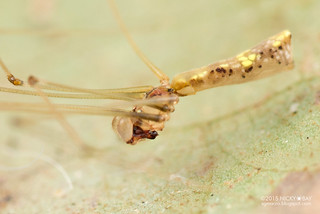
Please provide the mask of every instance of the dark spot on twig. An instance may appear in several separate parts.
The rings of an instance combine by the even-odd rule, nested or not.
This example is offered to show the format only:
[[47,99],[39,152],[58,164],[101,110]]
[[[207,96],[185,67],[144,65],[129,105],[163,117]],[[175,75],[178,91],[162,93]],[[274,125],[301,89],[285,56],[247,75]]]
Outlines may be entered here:
[[252,71],[253,67],[252,66],[248,68],[245,72],[249,73],[250,72]]
[[226,70],[225,69],[221,67],[217,67],[216,70],[218,73],[223,73],[221,72],[226,73]]
[[14,199],[13,198],[10,194],[6,193],[8,194],[0,195],[1,196],[0,201],[0,208],[3,207],[4,207],[10,202]]

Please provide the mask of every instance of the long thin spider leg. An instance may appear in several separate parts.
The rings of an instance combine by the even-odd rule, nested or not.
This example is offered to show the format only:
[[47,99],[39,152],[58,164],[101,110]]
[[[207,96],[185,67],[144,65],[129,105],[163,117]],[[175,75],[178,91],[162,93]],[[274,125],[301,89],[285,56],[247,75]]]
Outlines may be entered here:
[[[161,122],[167,120],[166,116],[157,114],[152,114],[140,112],[133,112],[129,110],[120,109],[116,108],[111,108],[95,106],[76,105],[60,104],[52,104],[58,111],[64,114],[77,114],[86,115],[109,116],[116,116],[133,117],[153,121],[157,122]],[[52,110],[48,109],[48,105],[41,103],[35,103],[13,102],[0,102],[0,110],[11,111],[15,111],[28,112],[40,114],[52,114]]]
[[[162,101],[158,99],[154,99],[153,98],[154,102],[143,102],[143,99],[145,97],[145,93],[151,91],[153,87],[151,86],[149,87],[130,88],[124,89],[112,89],[108,90],[108,93],[112,96],[116,96],[114,95],[119,94],[120,97],[124,95],[124,98],[130,98],[128,99],[123,99],[125,100],[134,102],[134,98],[138,99],[142,99],[137,101],[137,104],[142,101],[145,105],[156,108],[162,111],[172,111],[169,109],[167,109],[167,105],[162,105],[163,101]],[[51,82],[37,79],[38,80],[37,85],[41,85],[43,89],[48,89],[48,87],[54,87],[56,91],[60,89],[64,90],[68,90],[72,92],[78,92],[91,93],[95,95],[99,95],[104,96],[106,95],[106,91],[104,91],[88,89],[79,88]],[[130,94],[131,93],[137,93],[138,90],[144,93],[138,93],[136,98],[134,94]],[[146,90],[144,89],[148,89],[148,91],[143,91],[141,90]],[[147,100],[150,101],[150,99]],[[170,100],[165,100],[168,101]],[[132,102],[131,105],[133,104]]]
[[39,88],[47,90],[63,91],[76,92],[86,93],[96,95],[104,96],[108,95],[115,96],[121,96],[133,98],[143,98],[144,93],[148,92],[148,91],[152,90],[153,86],[145,87],[126,88],[124,89],[108,89],[110,90],[105,89],[101,90],[97,89],[88,89],[71,86],[66,85],[58,83],[54,83],[46,80],[38,79],[38,80],[37,84]]
[[[171,109],[167,109],[167,105],[162,105],[163,101],[165,102],[170,100],[152,99],[144,100],[145,93],[151,91],[153,87],[151,86],[143,86],[127,88],[117,89],[90,89],[80,88],[42,80],[37,79],[37,81],[33,83],[38,86],[37,88],[46,90],[55,91],[63,91],[74,92],[70,94],[66,93],[57,93],[47,92],[41,91],[41,94],[47,97],[63,98],[86,99],[113,99],[130,101],[135,102],[136,105],[147,105],[158,109],[162,111],[171,111]],[[0,92],[16,93],[18,94],[38,96],[40,95],[38,92],[29,90],[0,87]],[[6,66],[0,58],[0,65],[8,76],[8,80],[15,86],[23,86],[23,81],[14,77],[13,75]],[[76,92],[82,92],[82,94],[76,94]],[[132,105],[135,103],[131,103],[131,107]],[[33,78],[32,76],[29,77]]]
[[[93,92],[107,94],[112,94],[131,93],[143,93],[151,91],[154,87],[152,86],[139,86],[123,88],[109,89],[90,89],[80,88],[69,86],[64,85],[50,82],[50,85],[47,85],[45,86],[38,83],[38,86],[42,88],[42,89],[54,91],[71,92],[75,92],[79,89],[81,90],[83,89],[87,91],[89,93]],[[57,86],[52,86],[55,85]]]
[[[55,83],[43,80],[38,80],[40,81],[36,83],[39,89],[53,91],[72,92],[72,94],[68,94],[47,92],[43,92],[46,96],[51,97],[64,98],[87,99],[108,99],[131,100],[142,99],[145,93],[152,90],[153,86],[143,86],[127,88],[111,89],[88,89],[71,86]],[[15,77],[9,70],[0,58],[0,66],[6,74],[8,79],[13,85],[18,86],[23,86],[28,87],[28,85],[24,85],[23,81]],[[5,92],[15,93],[27,95],[31,95],[38,96],[38,94],[33,91],[22,89],[13,89],[2,87],[0,87],[0,91]],[[78,92],[83,94],[73,94]]]
[[162,71],[151,62],[143,53],[139,48],[132,38],[118,11],[116,6],[113,0],[108,0],[110,6],[113,13],[115,17],[117,22],[126,38],[133,49],[139,57],[150,69],[160,80],[161,83],[168,83],[169,81],[169,77]]
[[49,99],[36,84],[37,80],[36,78],[32,77],[28,79],[28,81],[29,85],[34,88],[48,106],[49,110],[55,117],[62,127],[63,127],[74,142],[74,143],[83,148],[85,148],[87,147],[80,137],[74,129],[68,122],[62,113],[58,111],[55,107],[50,101]]
[[[114,94],[98,95],[81,93],[83,94],[69,93],[59,93],[43,92],[46,96],[50,97],[61,98],[80,99],[108,99],[123,100],[130,101],[138,99],[141,99],[142,94],[140,95],[134,94],[135,95],[125,94],[120,95]],[[29,90],[21,89],[8,88],[4,87],[0,87],[0,92],[14,93],[17,94],[27,95],[36,96],[40,96],[37,92]]]
[[[60,98],[88,99],[114,99],[130,101],[131,102],[126,103],[127,106],[140,105],[140,106],[145,105],[155,108],[165,112],[172,111],[168,106],[162,103],[175,102],[177,99],[166,98],[162,98],[142,99],[146,91],[150,91],[152,88],[152,86],[144,86],[128,88],[120,89],[103,89],[99,90],[85,89],[54,83],[43,81],[40,85],[38,81],[34,83],[39,89],[54,90],[62,91],[81,92],[94,93],[92,94],[77,94],[73,93],[69,94],[65,93],[59,93],[45,92],[41,91],[42,96]],[[19,94],[28,95],[39,96],[39,92],[29,90],[0,87],[1,92],[15,93]],[[2,61],[0,61],[2,67],[8,77],[14,77]],[[24,83],[20,80],[19,84],[11,82],[15,85],[21,85]],[[139,93],[133,95],[139,95],[135,97],[130,93]]]
[[[44,95],[48,97],[58,98],[79,99],[111,99],[128,101],[130,102],[124,103],[119,104],[123,106],[145,105],[157,108],[163,111],[167,111],[163,105],[162,104],[166,102],[174,102],[178,100],[175,98],[163,98],[141,99],[135,99],[132,97],[125,97],[117,95],[107,95],[103,96],[87,94],[75,94],[61,93],[57,93],[43,92]],[[16,89],[3,87],[0,87],[0,92],[5,92],[18,94],[34,96],[40,96],[38,95],[40,94],[35,91],[27,90]],[[120,105],[116,103],[115,103],[114,105]]]
[[[86,94],[67,94],[47,92],[43,92],[46,96],[53,97],[65,98],[86,99],[112,99],[127,100],[131,100],[140,99],[144,97],[144,93],[148,92],[148,91],[152,90],[153,86],[142,86],[129,88],[109,89],[88,89],[75,87],[41,80],[41,82],[37,83],[39,89],[54,91],[73,92],[73,93],[80,92]],[[2,60],[0,58],[0,66],[7,76],[8,80],[15,86],[24,86],[23,81],[15,77],[9,70]],[[39,96],[39,94],[34,91],[27,90],[23,89],[13,89],[2,87],[0,87],[0,91],[21,94]]]

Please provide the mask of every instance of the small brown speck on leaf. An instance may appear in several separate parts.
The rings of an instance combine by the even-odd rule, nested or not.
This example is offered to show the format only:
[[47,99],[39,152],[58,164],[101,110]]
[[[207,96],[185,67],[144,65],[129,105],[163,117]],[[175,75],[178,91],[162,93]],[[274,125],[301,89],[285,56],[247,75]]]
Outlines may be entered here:
[[0,208],[3,208],[7,206],[9,202],[10,203],[13,199],[13,198],[9,193],[4,191],[2,194],[0,191]]
[[317,105],[319,105],[320,103],[320,90],[316,92],[315,96],[315,100],[314,104]]
[[38,79],[36,77],[32,76],[31,75],[28,79],[29,86],[30,85],[32,86],[38,83]]
[[252,71],[253,67],[252,66],[248,68],[245,72],[249,73],[250,72]]

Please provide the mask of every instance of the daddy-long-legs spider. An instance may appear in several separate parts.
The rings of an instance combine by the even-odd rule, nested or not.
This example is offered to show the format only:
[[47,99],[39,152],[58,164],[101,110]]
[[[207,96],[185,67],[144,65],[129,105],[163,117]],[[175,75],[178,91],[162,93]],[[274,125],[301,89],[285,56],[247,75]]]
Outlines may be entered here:
[[[123,141],[129,144],[135,144],[143,139],[154,139],[164,127],[164,123],[169,119],[169,114],[174,110],[174,106],[178,101],[178,96],[185,96],[194,94],[202,90],[219,86],[242,83],[266,77],[282,71],[288,70],[293,67],[293,63],[291,51],[291,33],[286,30],[270,38],[251,49],[243,52],[235,57],[217,62],[203,67],[179,74],[170,82],[168,76],[154,65],[140,50],[131,37],[116,8],[113,1],[109,1],[113,12],[120,27],[132,47],[136,53],[141,59],[160,80],[160,86],[156,87],[140,87],[120,89],[100,90],[87,89],[49,82],[42,80],[37,80],[35,77],[29,78],[29,84],[34,90],[24,88],[16,89],[1,87],[0,91],[29,95],[42,96],[46,103],[31,103],[5,102],[1,103],[1,109],[6,110],[14,110],[53,114],[57,117],[72,136],[76,136],[68,124],[63,122],[63,115],[72,113],[100,115],[112,115],[116,117],[113,120],[113,128]],[[89,99],[115,99],[128,101],[133,108],[130,110],[95,106],[52,104],[46,97],[74,98]],[[22,86],[23,82],[15,78],[6,67],[4,63],[1,63],[1,67],[6,73],[10,82],[17,86]],[[77,137],[74,137],[78,142]]]

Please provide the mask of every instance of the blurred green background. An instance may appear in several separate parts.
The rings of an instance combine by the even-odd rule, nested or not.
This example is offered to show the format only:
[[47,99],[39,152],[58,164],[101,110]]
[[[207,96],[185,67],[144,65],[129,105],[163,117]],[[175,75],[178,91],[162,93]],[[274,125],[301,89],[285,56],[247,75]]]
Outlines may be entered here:
[[[70,116],[68,120],[87,143],[101,149],[100,153],[84,154],[79,151],[56,121],[43,116],[11,112],[1,112],[0,117],[0,164],[0,213],[209,213],[261,211],[269,213],[294,208],[286,207],[262,206],[261,197],[279,193],[279,188],[287,195],[313,195],[316,199],[320,192],[310,192],[306,184],[318,185],[320,155],[319,116],[320,22],[318,16],[320,2],[316,0],[259,1],[247,0],[213,1],[208,0],[192,1],[178,1],[116,0],[118,8],[134,39],[146,55],[172,78],[175,74],[232,56],[287,28],[292,32],[295,63],[295,69],[270,78],[246,84],[218,88],[202,92],[194,96],[181,98],[171,119],[156,140],[142,142],[135,146],[125,145],[117,139],[111,128],[111,117]],[[88,88],[115,88],[144,85],[159,85],[158,81],[131,49],[118,27],[106,0],[79,1],[71,0],[18,0],[0,2],[0,56],[15,75],[25,79],[31,74],[50,81]],[[41,98],[27,97],[1,93],[0,101],[42,102]],[[48,163],[53,159],[66,170],[73,183],[74,189],[66,193],[67,183],[62,174]],[[80,100],[76,101],[54,99],[54,103],[107,104],[111,101]],[[309,206],[296,206],[296,210],[307,213],[320,207],[315,198]],[[285,187],[298,185],[298,179],[290,180],[293,174],[299,178],[304,177],[306,172],[309,176],[297,191]],[[11,87],[3,74],[0,86]],[[282,184],[289,179],[289,184]]]

